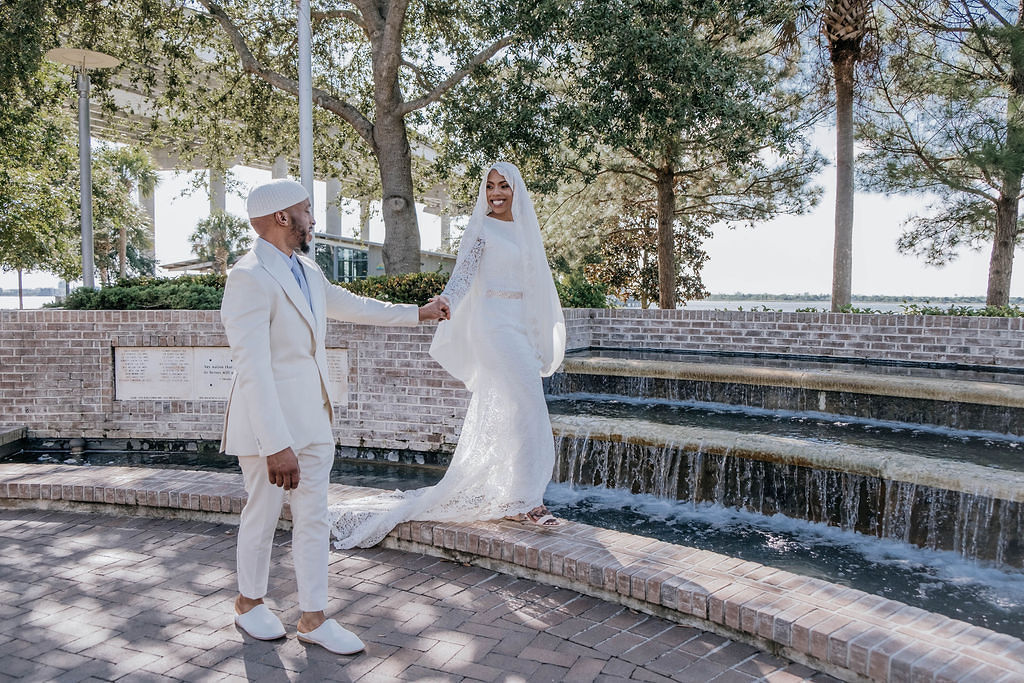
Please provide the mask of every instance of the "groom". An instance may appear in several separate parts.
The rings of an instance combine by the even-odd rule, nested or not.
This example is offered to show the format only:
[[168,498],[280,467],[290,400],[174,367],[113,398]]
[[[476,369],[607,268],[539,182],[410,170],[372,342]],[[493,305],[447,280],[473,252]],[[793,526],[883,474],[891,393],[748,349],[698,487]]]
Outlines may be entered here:
[[354,295],[328,281],[308,254],[314,221],[307,192],[299,183],[284,178],[254,188],[247,198],[247,212],[258,237],[252,249],[230,270],[220,311],[235,371],[225,419],[221,451],[238,456],[248,500],[241,514],[237,543],[237,571],[239,594],[235,602],[236,623],[253,638],[271,640],[285,636],[283,624],[262,601],[267,592],[273,538],[286,491],[290,491],[290,504],[293,524],[292,549],[301,615],[297,627],[298,640],[318,644],[337,654],[353,654],[365,648],[359,638],[326,616],[329,539],[327,493],[335,446],[331,425],[333,417],[325,342],[327,317],[362,324],[415,326],[419,321],[448,318],[448,305],[440,299],[418,308],[410,304],[396,305]]

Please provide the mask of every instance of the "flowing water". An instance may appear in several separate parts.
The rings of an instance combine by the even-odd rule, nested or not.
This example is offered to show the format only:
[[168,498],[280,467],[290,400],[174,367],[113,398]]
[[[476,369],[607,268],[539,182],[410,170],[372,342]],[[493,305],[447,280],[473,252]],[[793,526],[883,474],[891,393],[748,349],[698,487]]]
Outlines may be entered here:
[[990,432],[976,432],[903,422],[851,417],[839,417],[828,413],[773,410],[728,404],[691,401],[667,401],[612,395],[576,393],[548,396],[549,412],[554,415],[581,415],[643,420],[654,423],[729,430],[744,434],[768,434],[821,444],[843,444],[887,449],[894,452],[977,464],[1024,473],[1024,437]]
[[[1015,485],[1000,488],[976,474],[987,469],[970,466],[963,472],[947,467],[944,478],[909,467],[904,481],[854,471],[858,466],[856,450],[841,454],[848,459],[823,467],[806,461],[816,453],[806,448],[802,454],[781,448],[776,452],[721,452],[698,443],[681,447],[671,442],[636,442],[625,424],[619,433],[628,438],[591,437],[585,433],[561,433],[556,439],[555,481],[580,486],[601,486],[691,503],[711,503],[767,516],[781,514],[791,518],[823,523],[879,538],[892,539],[931,549],[956,551],[967,559],[989,560],[1001,565],[1024,569],[1024,508]],[[780,441],[776,436],[759,442],[769,448]],[[925,474],[931,478],[928,485],[915,480]],[[975,490],[963,490],[964,483],[973,483]]]
[[720,553],[844,585],[1024,639],[1024,573],[996,569],[984,563],[968,561],[955,552],[929,550],[896,541],[874,538],[824,524],[799,520],[779,514],[768,516],[711,503],[692,504],[602,487],[576,487],[565,484],[551,484],[544,497],[555,515],[584,523]]

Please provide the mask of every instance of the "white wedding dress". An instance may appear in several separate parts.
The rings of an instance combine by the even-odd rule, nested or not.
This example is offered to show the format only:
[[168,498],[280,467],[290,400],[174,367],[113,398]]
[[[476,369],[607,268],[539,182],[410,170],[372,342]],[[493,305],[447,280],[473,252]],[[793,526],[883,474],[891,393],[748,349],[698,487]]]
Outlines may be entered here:
[[472,351],[477,369],[472,384],[474,389],[460,437],[447,472],[437,485],[410,491],[397,491],[345,501],[329,509],[335,548],[370,547],[381,541],[396,525],[406,521],[467,521],[495,519],[532,510],[543,503],[543,493],[551,477],[554,464],[553,437],[541,382],[542,359],[527,333],[523,307],[524,278],[521,252],[514,235],[518,224],[484,217],[477,237],[456,267],[443,293],[451,301],[454,320],[460,302],[474,287],[482,313],[472,331]]

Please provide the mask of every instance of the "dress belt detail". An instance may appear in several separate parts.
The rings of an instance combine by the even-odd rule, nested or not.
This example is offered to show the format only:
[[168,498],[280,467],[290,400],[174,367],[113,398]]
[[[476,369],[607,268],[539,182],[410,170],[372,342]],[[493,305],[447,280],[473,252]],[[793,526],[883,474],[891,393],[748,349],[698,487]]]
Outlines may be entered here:
[[492,289],[487,289],[485,295],[487,298],[497,298],[518,300],[523,298],[523,292],[521,291],[498,290]]

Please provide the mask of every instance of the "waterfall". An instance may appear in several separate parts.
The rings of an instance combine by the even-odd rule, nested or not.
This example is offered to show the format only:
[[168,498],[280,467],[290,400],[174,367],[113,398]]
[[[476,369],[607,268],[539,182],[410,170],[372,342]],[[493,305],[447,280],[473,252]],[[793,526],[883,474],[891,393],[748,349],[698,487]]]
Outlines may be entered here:
[[967,558],[1024,568],[1024,504],[996,498],[988,491],[963,492],[835,470],[774,461],[769,453],[753,458],[726,452],[706,452],[704,445],[635,443],[625,439],[598,438],[588,434],[560,433],[556,439],[555,480],[577,486],[598,486],[622,489],[690,503],[713,503],[767,515],[780,514],[937,550],[954,550]]

